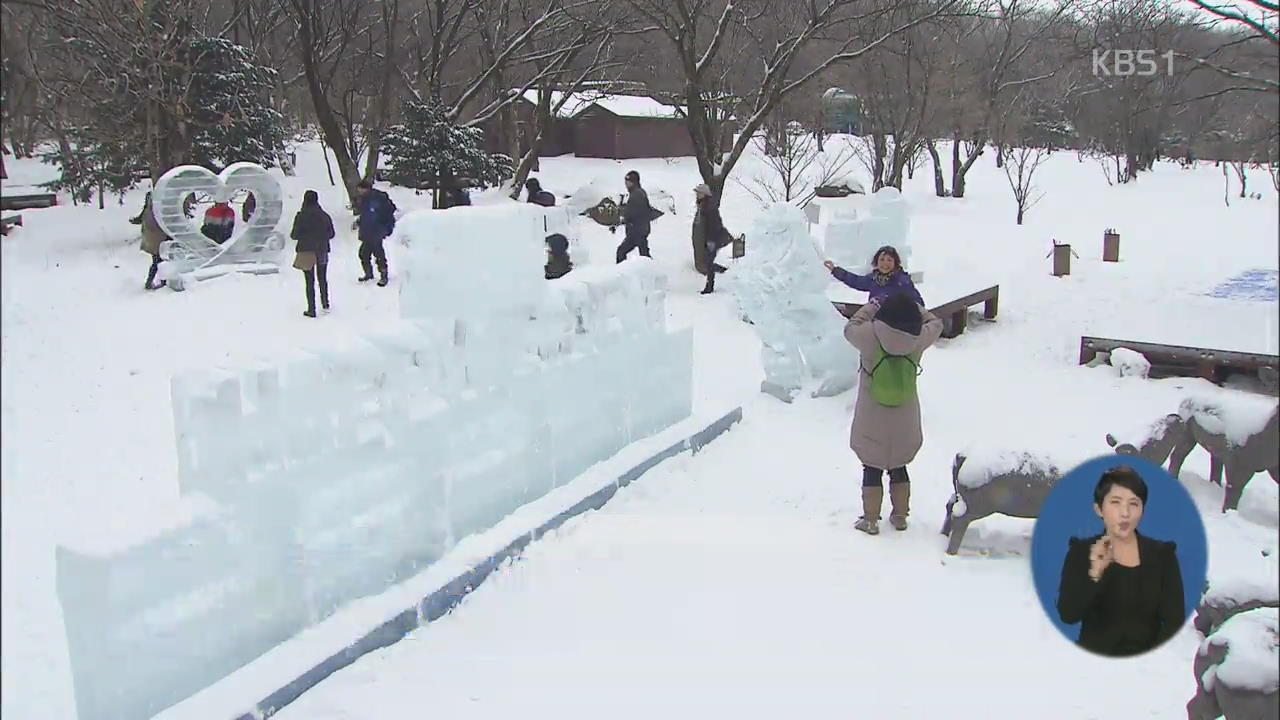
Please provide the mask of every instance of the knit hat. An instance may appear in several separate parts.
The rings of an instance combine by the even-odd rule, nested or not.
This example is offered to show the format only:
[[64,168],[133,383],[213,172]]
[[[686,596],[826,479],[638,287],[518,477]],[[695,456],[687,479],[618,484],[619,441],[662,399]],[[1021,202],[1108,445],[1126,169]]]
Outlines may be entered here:
[[912,335],[919,335],[922,328],[923,320],[919,307],[914,299],[906,291],[899,291],[891,294],[881,301],[880,308],[876,314],[875,319],[883,322],[890,327]]

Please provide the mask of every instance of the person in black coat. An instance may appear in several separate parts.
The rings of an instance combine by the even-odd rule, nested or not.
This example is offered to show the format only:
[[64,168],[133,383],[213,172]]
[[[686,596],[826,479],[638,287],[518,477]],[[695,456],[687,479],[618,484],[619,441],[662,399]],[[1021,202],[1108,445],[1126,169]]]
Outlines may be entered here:
[[648,240],[651,229],[652,210],[647,193],[640,183],[640,177],[637,171],[631,170],[626,173],[624,181],[629,194],[620,211],[625,228],[624,240],[616,249],[616,263],[622,263],[633,249],[637,249],[642,257],[651,257]]
[[556,203],[554,195],[548,191],[542,189],[539,181],[535,178],[528,178],[525,183],[525,188],[527,192],[527,198],[526,202],[532,204],[537,204],[544,207],[554,207]]
[[1112,467],[1101,475],[1094,492],[1094,512],[1102,519],[1105,532],[1085,539],[1070,537],[1062,569],[1057,608],[1063,623],[1082,623],[1077,645],[1099,655],[1122,657],[1143,654],[1158,647],[1179,631],[1186,619],[1182,578],[1175,543],[1156,540],[1136,532],[1147,502],[1147,486],[1135,469],[1124,467]]
[[313,190],[307,190],[304,196],[301,208],[296,215],[291,232],[291,238],[297,241],[296,250],[299,255],[304,257],[306,253],[314,254],[314,265],[309,269],[305,268],[311,262],[305,261],[300,268],[304,272],[307,307],[304,316],[316,318],[315,297],[315,286],[318,280],[322,310],[328,311],[330,307],[327,278],[327,260],[330,250],[330,241],[336,236],[332,219],[319,205],[317,193]]
[[573,266],[568,251],[568,239],[562,234],[556,233],[548,236],[545,241],[547,248],[547,262],[544,268],[545,279],[555,279],[563,276],[572,270]]

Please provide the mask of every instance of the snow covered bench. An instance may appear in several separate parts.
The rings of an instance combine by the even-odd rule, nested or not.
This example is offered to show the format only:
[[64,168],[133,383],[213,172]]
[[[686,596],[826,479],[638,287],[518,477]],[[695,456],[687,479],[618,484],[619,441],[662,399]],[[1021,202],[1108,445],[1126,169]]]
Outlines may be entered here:
[[1079,365],[1091,363],[1099,353],[1108,353],[1121,349],[1126,349],[1140,353],[1151,363],[1150,378],[1160,378],[1174,376],[1200,377],[1220,384],[1230,373],[1244,373],[1257,376],[1266,387],[1269,378],[1273,379],[1280,366],[1280,356],[1266,353],[1233,351],[1181,345],[1163,344],[1102,337],[1082,336],[1080,344]]
[[15,210],[49,208],[57,205],[57,195],[53,193],[36,193],[32,194],[8,195],[0,196],[0,210]]
[[7,235],[12,226],[17,226],[21,227],[23,224],[22,216],[19,214],[0,217],[0,235]]
[[957,555],[968,526],[974,521],[997,513],[1019,518],[1035,518],[1048,495],[1062,475],[1062,464],[1051,459],[1023,451],[991,448],[963,451],[955,456],[952,469],[954,494],[946,505],[947,513],[941,532],[949,537],[946,554]]
[[1197,692],[1186,705],[1189,720],[1214,720],[1224,716],[1233,720],[1268,720],[1280,716],[1280,652],[1278,648],[1277,621],[1280,610],[1280,590],[1277,586],[1277,564],[1274,556],[1255,557],[1255,561],[1233,566],[1234,577],[1213,578],[1192,622],[1203,639],[1192,662]]
[[1169,472],[1176,477],[1190,452],[1198,445],[1209,453],[1211,460],[1210,481],[1220,485],[1224,471],[1227,478],[1222,512],[1237,508],[1246,486],[1255,474],[1265,471],[1280,484],[1280,426],[1277,421],[1280,407],[1275,401],[1241,393],[1216,395],[1201,394],[1189,397],[1180,405],[1179,414],[1187,426],[1171,454]]

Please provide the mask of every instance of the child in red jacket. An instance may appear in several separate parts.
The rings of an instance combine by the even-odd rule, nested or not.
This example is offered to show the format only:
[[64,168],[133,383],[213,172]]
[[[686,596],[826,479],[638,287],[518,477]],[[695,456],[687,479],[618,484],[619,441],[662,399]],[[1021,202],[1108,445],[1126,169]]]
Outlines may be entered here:
[[201,232],[214,242],[220,245],[226,242],[232,235],[235,224],[235,212],[226,200],[214,203],[205,213]]

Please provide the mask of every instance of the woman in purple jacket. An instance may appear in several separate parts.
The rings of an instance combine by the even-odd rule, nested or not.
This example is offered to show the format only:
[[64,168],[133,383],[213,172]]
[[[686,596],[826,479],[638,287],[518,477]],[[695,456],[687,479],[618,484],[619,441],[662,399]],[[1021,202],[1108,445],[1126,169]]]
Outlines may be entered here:
[[823,263],[830,271],[835,279],[856,290],[868,292],[868,302],[879,302],[892,293],[904,290],[920,305],[926,304],[912,281],[909,273],[902,268],[900,256],[893,246],[883,246],[877,250],[873,257],[872,272],[868,275],[858,275],[835,265],[830,259]]

